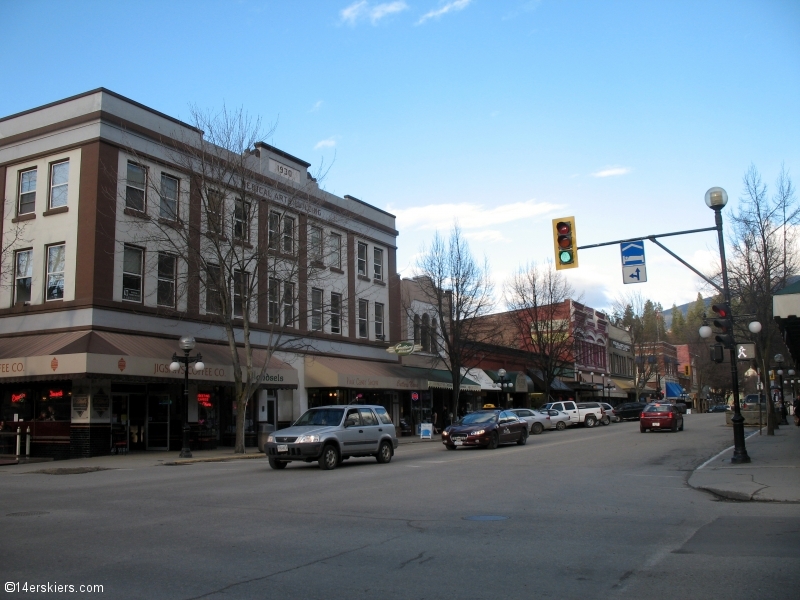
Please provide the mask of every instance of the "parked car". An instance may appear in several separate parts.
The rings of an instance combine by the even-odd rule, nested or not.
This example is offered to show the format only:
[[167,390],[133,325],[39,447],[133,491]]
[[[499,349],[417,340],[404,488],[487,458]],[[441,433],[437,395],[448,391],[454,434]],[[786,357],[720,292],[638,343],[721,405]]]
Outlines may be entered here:
[[511,411],[491,410],[480,410],[466,415],[454,424],[447,427],[442,433],[442,441],[448,450],[454,450],[459,446],[472,447],[484,447],[495,450],[500,444],[515,442],[520,445],[524,445],[527,441],[528,435],[528,425]]
[[570,417],[566,413],[552,409],[540,409],[536,412],[548,413],[550,420],[551,428],[558,430],[565,430],[571,423]]
[[661,403],[657,402],[646,405],[641,414],[640,419],[640,432],[644,433],[648,430],[653,431],[662,430],[683,431],[684,427],[684,422],[683,415],[670,403]]
[[614,414],[621,420],[632,419],[639,419],[641,413],[646,404],[642,402],[630,402],[619,405],[613,409]]
[[571,400],[569,401],[563,401],[548,403],[542,408],[558,410],[567,414],[573,424],[583,424],[587,427],[592,427],[602,419],[603,413],[602,409],[597,402],[583,403],[578,404]]
[[724,404],[721,404],[710,407],[708,410],[709,413],[714,413],[725,412],[729,409],[728,405]]
[[529,409],[511,409],[510,411],[527,424],[529,434],[534,435],[538,435],[545,429],[551,429],[549,414]]
[[[741,404],[741,410],[759,410],[759,394],[747,394]],[[767,404],[766,397],[762,397],[760,402],[761,406],[761,410],[765,412],[767,411]]]
[[614,412],[613,408],[609,403],[600,402],[600,405],[603,409],[604,413],[604,417],[601,421],[601,424],[607,425],[611,422],[616,422],[621,420]]
[[398,444],[395,427],[383,406],[357,405],[336,405],[309,409],[291,427],[276,431],[268,436],[265,447],[270,467],[283,470],[290,461],[317,462],[322,470],[333,470],[343,460],[353,457],[374,456],[379,463],[389,463]]

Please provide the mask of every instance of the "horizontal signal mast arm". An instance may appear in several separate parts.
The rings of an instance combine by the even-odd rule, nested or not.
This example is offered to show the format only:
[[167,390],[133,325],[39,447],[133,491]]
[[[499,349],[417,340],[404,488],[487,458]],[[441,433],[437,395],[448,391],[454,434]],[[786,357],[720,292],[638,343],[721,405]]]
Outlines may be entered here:
[[690,230],[638,237],[606,242],[595,244],[578,246],[577,249],[580,250],[605,246],[631,242],[645,240],[654,241],[656,238],[665,237],[710,231],[716,231],[717,227],[709,227],[706,228]]

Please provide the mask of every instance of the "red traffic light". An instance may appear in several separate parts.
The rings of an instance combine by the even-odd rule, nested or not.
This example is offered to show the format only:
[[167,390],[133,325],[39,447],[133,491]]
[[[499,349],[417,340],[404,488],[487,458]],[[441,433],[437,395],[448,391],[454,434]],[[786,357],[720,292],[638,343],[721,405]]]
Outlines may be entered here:
[[557,231],[560,235],[566,235],[571,233],[571,223],[562,221],[557,223],[556,227]]
[[729,307],[725,304],[716,304],[711,307],[713,312],[717,314],[721,318],[729,318],[730,314]]

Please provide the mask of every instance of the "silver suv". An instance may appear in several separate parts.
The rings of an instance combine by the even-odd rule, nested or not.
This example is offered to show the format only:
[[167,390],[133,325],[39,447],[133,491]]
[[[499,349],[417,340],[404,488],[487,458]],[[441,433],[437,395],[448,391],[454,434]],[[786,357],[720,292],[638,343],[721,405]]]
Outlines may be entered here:
[[352,457],[375,456],[379,463],[389,463],[398,444],[395,427],[384,407],[371,405],[335,405],[308,409],[291,427],[274,432],[268,436],[265,446],[265,452],[272,469],[282,469],[291,461],[317,462],[322,470],[333,470],[341,461]]

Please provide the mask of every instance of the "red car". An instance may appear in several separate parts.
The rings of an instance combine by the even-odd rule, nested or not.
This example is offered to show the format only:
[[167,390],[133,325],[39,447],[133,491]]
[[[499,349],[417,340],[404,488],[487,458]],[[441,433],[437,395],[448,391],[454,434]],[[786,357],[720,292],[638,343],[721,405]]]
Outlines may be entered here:
[[454,450],[460,446],[496,448],[501,444],[515,442],[520,445],[527,443],[528,431],[527,424],[510,411],[492,410],[482,410],[465,415],[461,420],[445,429],[442,434],[442,441],[448,450]]
[[645,406],[640,416],[640,432],[644,433],[649,429],[650,431],[667,430],[674,431],[683,431],[684,427],[684,421],[683,416],[675,406],[669,403],[651,403]]

